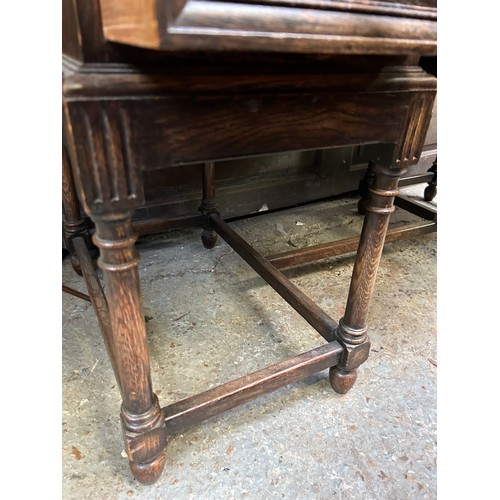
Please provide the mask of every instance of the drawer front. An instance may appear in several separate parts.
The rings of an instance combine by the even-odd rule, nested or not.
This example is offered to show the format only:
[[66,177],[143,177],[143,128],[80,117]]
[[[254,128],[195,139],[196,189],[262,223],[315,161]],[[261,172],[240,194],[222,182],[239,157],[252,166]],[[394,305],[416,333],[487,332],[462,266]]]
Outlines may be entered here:
[[391,55],[418,52],[425,55],[434,55],[436,51],[436,0],[407,0],[403,2],[385,1],[293,0],[256,0],[234,1],[208,0],[100,0],[104,35],[108,40],[157,50],[182,50],[300,52],[306,53]]

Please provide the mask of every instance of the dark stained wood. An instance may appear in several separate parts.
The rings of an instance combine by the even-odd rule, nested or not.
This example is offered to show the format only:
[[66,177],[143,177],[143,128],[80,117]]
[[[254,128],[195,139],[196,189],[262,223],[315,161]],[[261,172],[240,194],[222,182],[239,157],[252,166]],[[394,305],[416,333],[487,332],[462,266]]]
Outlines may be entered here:
[[366,207],[367,213],[365,217],[354,267],[352,279],[344,317],[345,323],[350,328],[354,330],[365,330],[369,303],[375,283],[376,273],[381,256],[389,222],[389,216],[394,210],[394,198],[398,192],[398,181],[402,171],[395,168],[392,172],[389,168],[375,165],[375,180],[373,185],[370,189],[371,195],[370,202]]
[[319,333],[328,341],[332,341],[335,338],[333,333],[337,326],[337,322],[335,321],[297,287],[263,257],[250,245],[242,238],[226,223],[218,215],[211,215],[210,218],[216,231],[260,276],[277,291],[280,296],[292,307]]
[[424,199],[428,202],[432,201],[437,194],[437,156],[432,166],[429,169],[429,174],[433,176],[428,182],[429,185],[425,188],[424,193]]
[[137,0],[100,0],[104,34],[108,40],[150,49],[205,50],[261,50],[285,52],[341,53],[348,54],[392,54],[403,51],[432,55],[436,53],[436,3],[431,2],[425,6],[417,5],[413,2],[402,2],[402,6],[387,2],[316,2],[312,2],[243,1],[226,2],[214,0],[164,0],[141,2]]
[[203,188],[203,195],[201,207],[203,211],[216,211],[215,194],[215,166],[214,162],[208,162],[203,165],[203,174],[202,178],[203,180],[202,184]]
[[166,435],[158,400],[152,389],[149,356],[141,292],[137,267],[140,260],[134,246],[137,236],[132,229],[132,212],[115,212],[111,217],[90,213],[96,225],[93,241],[100,250],[98,265],[103,271],[106,286],[110,320],[110,349],[116,361],[117,378],[121,383],[123,404],[121,410],[121,416],[126,448],[131,469],[136,478],[142,482],[149,483],[157,479],[163,470],[165,459],[163,450],[166,445]]
[[[351,174],[358,174],[359,165],[342,172],[342,158],[346,158],[346,163],[352,156],[350,150],[360,148],[337,148],[333,150],[301,152],[261,157],[254,157],[244,160],[223,161],[216,164],[217,180],[217,207],[222,218],[226,220],[258,213],[264,205],[272,211],[329,198],[333,196],[355,191],[359,180]],[[146,201],[144,206],[137,209],[134,227],[140,235],[188,227],[201,227],[201,218],[198,213],[200,193],[199,171],[200,165],[182,166],[149,172],[144,176]],[[400,186],[432,181],[433,174],[423,173],[417,176],[405,177],[400,180]],[[347,149],[346,154],[332,157],[329,153],[338,149],[343,151]]]
[[399,144],[397,156],[400,161],[406,166],[411,163],[413,164],[417,162],[423,149],[426,133],[428,127],[432,116],[433,100],[429,100],[424,94],[415,93],[410,104],[410,108],[406,117],[407,122],[402,129],[402,136],[398,143]]
[[[326,60],[322,65],[317,62],[299,61],[294,64],[284,60],[280,62],[255,64],[241,62],[230,65],[192,66],[187,64],[175,66],[176,71],[175,78],[167,71],[165,66],[143,66],[143,73],[136,67],[124,64],[114,65],[109,68],[89,64],[68,70],[63,81],[63,92],[67,100],[84,98],[127,97],[166,97],[174,95],[238,95],[276,93],[292,94],[300,91],[309,94],[315,91],[328,93],[354,91],[364,92],[397,91],[436,91],[436,78],[416,66],[409,66],[403,61],[396,62],[390,58],[353,58]],[[413,95],[408,95],[409,100],[413,103]]]
[[359,184],[358,192],[360,196],[360,199],[358,203],[358,213],[365,215],[366,213],[365,205],[370,200],[370,196],[369,187],[373,184],[375,177],[374,170],[374,166],[373,162],[369,162],[365,175],[361,180]]
[[74,270],[80,275],[82,274],[81,266],[79,262],[72,242],[75,237],[84,237],[88,242],[88,236],[86,232],[86,225],[80,211],[80,206],[74,184],[69,158],[66,150],[63,147],[62,156],[62,202],[64,218],[64,229],[65,245],[70,254],[71,263]]
[[65,285],[62,285],[62,291],[79,298],[88,302],[92,302],[90,297],[89,296],[74,289]]
[[134,221],[133,224],[134,231],[140,236],[145,235],[159,234],[174,229],[178,229],[192,227],[197,227],[201,226],[201,215],[188,215],[190,216],[178,217],[169,217],[138,220]]
[[[217,162],[215,166],[217,187],[217,207],[224,220],[244,216],[257,212],[265,205],[271,210],[293,207],[302,204],[354,192],[357,188],[366,167],[367,159],[375,155],[374,149],[379,147],[375,145],[349,146],[316,151],[290,152]],[[171,218],[182,222],[181,217],[190,217],[186,214],[196,214],[199,208],[200,188],[199,170],[200,164],[172,166],[172,167],[159,170],[144,172],[145,205],[137,210],[135,216],[139,219]],[[432,181],[433,174],[426,173],[435,157],[435,153],[430,160],[421,156],[419,163],[408,169],[413,171],[412,175],[403,177],[400,181],[400,186]],[[170,229],[187,226],[171,224]],[[191,225],[199,227],[199,223],[195,222]]]
[[333,389],[342,394],[346,393],[355,382],[356,378],[352,373],[368,357],[369,347],[367,320],[370,301],[389,223],[389,216],[394,210],[394,199],[398,192],[398,181],[404,170],[375,164],[373,168],[375,176],[373,184],[369,186],[370,199],[364,206],[366,212],[354,265],[344,317],[339,321],[339,326],[336,332],[337,339],[345,347],[345,355],[340,366],[330,368],[330,381]]
[[[180,50],[157,51],[147,50],[128,45],[109,43],[104,36],[101,13],[100,0],[63,0],[63,19],[66,26],[63,30],[65,37],[71,38],[71,43],[63,39],[63,52],[66,56],[66,62],[70,65],[77,65],[83,61],[87,65],[106,65],[118,63],[137,64],[150,63],[175,65],[184,61],[195,60],[198,66],[216,62],[224,61],[229,64],[236,64],[243,61],[260,61],[260,64],[271,61],[281,63],[284,55],[292,63],[302,65],[317,61],[325,62],[325,54],[319,55],[310,50],[303,54],[293,53],[278,53],[274,54],[269,52],[269,44],[263,46],[260,51],[245,52],[245,47],[234,53],[218,51],[213,42],[213,47],[217,53],[204,50],[193,53],[193,45],[186,43],[184,48]],[[172,16],[176,17],[184,5],[184,0],[171,0],[169,4]],[[396,9],[392,8],[393,15],[405,15],[399,4]],[[410,16],[416,20],[419,16],[418,9],[414,9]],[[406,48],[402,46],[402,50],[394,51],[390,57],[405,52]],[[436,8],[430,8],[431,14],[428,18],[435,17]],[[380,8],[380,2],[363,2],[367,5],[379,4],[376,8]],[[165,20],[169,19],[170,12],[166,14]],[[162,11],[158,11],[159,15],[163,15]],[[187,43],[193,41],[185,39]]]
[[339,363],[344,349],[336,342],[331,342],[327,344],[240,378],[163,408],[162,410],[169,434],[173,434],[229,409],[237,406],[315,373],[323,370]]
[[146,332],[137,269],[139,258],[134,246],[137,237],[132,231],[130,219],[125,213],[120,219],[114,220],[99,219],[94,216],[96,224],[96,232],[93,238],[94,243],[100,250],[98,265],[103,271],[105,280],[113,334],[111,343],[115,354],[120,353],[121,360],[118,370],[121,378],[131,372],[136,372],[133,380],[128,381],[129,386],[124,395],[124,401],[125,407],[135,414],[140,414],[149,410],[153,399],[149,376],[149,357],[146,340]]
[[433,173],[423,173],[425,174],[421,174],[413,176],[406,176],[401,178],[399,182],[399,187],[409,186],[410,185],[427,182],[431,181],[433,177]]
[[[437,98],[434,103],[431,119],[428,126],[419,160],[415,165],[409,166],[408,171],[401,180],[402,180],[408,176],[413,176],[423,174],[431,167],[437,155]],[[433,72],[435,68],[429,68],[428,64],[422,68],[431,74],[436,74]],[[421,58],[421,62],[429,58]]]
[[65,217],[65,228],[68,233],[79,233],[84,227],[84,223],[80,211],[79,201],[75,190],[68,156],[66,151],[63,148],[62,157],[62,197],[63,209]]
[[414,214],[427,220],[432,221],[436,219],[437,215],[436,209],[432,208],[417,200],[404,195],[399,195],[395,198],[394,203],[395,205]]
[[62,0],[62,52],[74,59],[79,60],[83,59],[82,45],[81,47],[82,41],[80,34],[80,28],[78,22],[78,15],[75,6],[75,2],[72,0]]
[[210,214],[218,214],[217,207],[215,200],[215,166],[214,162],[208,162],[203,165],[202,172],[202,197],[200,209],[199,209],[202,213],[202,225],[203,229],[201,237],[204,247],[210,249],[214,247],[217,241],[217,235],[213,228],[210,218]]
[[[351,238],[298,249],[266,257],[269,262],[278,269],[289,269],[320,260],[346,254],[357,250],[359,243],[359,237]],[[437,223],[430,221],[411,224],[405,224],[389,229],[384,242],[388,243],[414,237],[437,231]]]
[[[423,72],[402,67],[389,69],[361,77],[358,92],[353,85],[348,93],[350,75],[332,75],[330,81],[337,81],[339,94],[325,86],[319,91],[303,91],[299,93],[271,92],[275,82],[270,86],[262,83],[252,91],[243,91],[240,84],[228,85],[225,78],[219,80],[228,93],[220,89],[211,96],[208,89],[194,96],[196,85],[192,78],[185,82],[184,91],[172,89],[173,95],[165,95],[143,99],[84,100],[73,98],[78,79],[66,87],[68,119],[73,123],[74,130],[82,139],[75,147],[81,165],[88,164],[92,172],[99,171],[98,164],[107,163],[107,156],[100,161],[93,152],[101,151],[100,144],[119,155],[116,161],[106,165],[113,179],[138,179],[140,168],[151,170],[177,164],[199,162],[284,151],[314,149],[367,142],[401,143],[396,157],[405,165],[418,161],[419,152],[415,149],[424,143],[413,134],[422,132],[430,119],[435,91],[435,81]],[[144,195],[136,180],[130,188],[139,189],[135,195],[140,200]],[[91,193],[96,200],[111,193]],[[119,174],[118,165],[125,169],[127,178]],[[133,127],[135,123],[151,124],[146,127]],[[99,173],[99,182],[104,185],[104,174]],[[410,112],[417,112],[417,117],[409,119]],[[398,87],[411,92],[394,92]],[[78,91],[85,94],[85,84],[79,82],[84,86]],[[362,80],[369,86],[363,91]],[[121,86],[120,80],[115,80],[114,85]],[[82,182],[90,183],[91,179],[83,179]]]
[[103,290],[94,268],[93,262],[91,258],[85,241],[81,238],[75,238],[74,242],[75,250],[82,268],[82,272],[89,295],[90,300],[94,308],[101,332],[118,386],[122,393],[122,386],[112,342],[112,334],[110,317],[108,304]]
[[347,371],[341,369],[337,367],[334,367],[329,370],[329,380],[332,387],[336,393],[341,394],[346,394],[352,388],[355,383],[357,379],[357,370]]
[[435,0],[374,0],[369,1],[359,0],[360,1],[352,0],[347,1],[343,0],[245,0],[245,3],[251,3],[271,5],[278,5],[325,9],[334,9],[342,11],[371,13],[374,14],[383,14],[397,16],[430,19],[436,19],[436,4]]
[[143,185],[138,163],[131,139],[131,118],[127,110],[122,108],[114,101],[94,105],[79,107],[73,112],[73,116],[69,118],[70,111],[66,102],[64,108],[67,119],[67,123],[71,123],[73,127],[72,133],[79,133],[80,140],[72,142],[71,147],[77,154],[77,167],[85,165],[86,169],[77,168],[78,175],[77,182],[87,187],[81,193],[80,198],[87,213],[91,212],[97,215],[112,210],[126,210],[144,203]]
[[[424,0],[383,1],[265,0],[225,2],[214,0],[66,0],[64,18],[68,20],[63,63],[63,131],[69,166],[80,204],[95,226],[94,241],[100,252],[99,262],[106,282],[106,301],[92,271],[92,264],[80,237],[75,239],[83,257],[90,298],[101,297],[100,313],[123,398],[121,417],[126,450],[133,475],[140,481],[149,484],[158,478],[164,466],[167,431],[171,433],[329,366],[331,384],[339,392],[346,392],[354,382],[357,367],[367,359],[369,348],[366,320],[397,181],[404,169],[419,162],[436,92],[436,78],[417,67],[421,54],[436,54],[436,2]],[[206,230],[216,229],[330,344],[170,406],[162,411],[152,387],[149,357],[138,272],[138,262],[132,218],[136,209],[148,209],[143,173],[205,162],[202,209],[198,220],[177,212],[177,224],[200,220]],[[215,161],[279,152],[311,150],[376,143],[382,146],[367,159],[378,165],[361,237],[345,314],[338,324],[301,292],[215,214]],[[137,221],[135,227],[146,232],[169,226],[165,220]],[[249,172],[241,167],[243,178]]]

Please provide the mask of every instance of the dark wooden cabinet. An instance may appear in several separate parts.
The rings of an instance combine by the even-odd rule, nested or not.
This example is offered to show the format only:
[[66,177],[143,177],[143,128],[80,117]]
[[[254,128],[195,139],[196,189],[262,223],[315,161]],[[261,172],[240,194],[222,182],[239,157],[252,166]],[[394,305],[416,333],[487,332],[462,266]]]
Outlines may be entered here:
[[[63,185],[67,240],[77,270],[83,272],[122,395],[121,419],[131,471],[142,483],[157,480],[165,464],[164,452],[169,435],[251,399],[328,367],[333,390],[344,394],[354,385],[358,367],[367,359],[370,346],[367,331],[368,308],[400,177],[421,159],[434,105],[437,78],[418,64],[423,56],[431,58],[436,55],[436,5],[430,1],[403,1],[267,0],[239,2],[203,0],[63,0]],[[327,342],[322,346],[236,380],[162,408],[153,390],[138,269],[139,255],[134,245],[139,233],[168,227],[170,219],[155,221],[145,229],[133,217],[142,211],[147,211],[163,197],[168,204],[188,169],[199,169],[199,209],[187,222],[202,226],[202,242],[210,249],[221,235]],[[349,147],[370,164],[370,179],[364,194],[365,220],[360,238],[335,245],[334,252],[358,250],[344,317],[335,321],[278,271],[280,258],[264,259],[223,220],[216,198],[215,177],[232,162],[232,173],[247,179],[258,160],[251,164],[244,158],[285,153],[311,163],[315,169],[327,169],[329,154],[337,155],[340,147]],[[106,296],[97,279],[86,247],[91,237],[99,252],[98,264],[106,281]],[[155,184],[161,171],[170,176],[170,185],[163,191]],[[75,197],[95,227],[89,234]],[[411,229],[412,235],[430,231],[432,222]],[[325,247],[308,251],[323,256]],[[308,188],[298,179],[295,188]]]

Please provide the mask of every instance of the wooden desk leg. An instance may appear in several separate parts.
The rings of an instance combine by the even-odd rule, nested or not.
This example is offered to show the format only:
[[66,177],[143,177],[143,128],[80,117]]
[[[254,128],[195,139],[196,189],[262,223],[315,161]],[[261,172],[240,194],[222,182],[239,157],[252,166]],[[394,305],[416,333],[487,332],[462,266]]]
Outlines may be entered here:
[[160,475],[164,467],[165,459],[164,449],[167,443],[166,428],[158,400],[152,389],[146,331],[140,287],[138,269],[139,258],[134,244],[138,236],[132,230],[132,211],[119,214],[91,215],[96,227],[94,243],[100,250],[98,265],[103,271],[106,285],[111,327],[110,347],[114,356],[122,394],[121,418],[125,444],[131,470],[134,476],[140,481],[147,484],[154,482]]
[[203,230],[201,238],[204,246],[208,249],[212,249],[216,245],[217,239],[217,235],[210,221],[210,214],[214,213],[218,214],[215,198],[215,167],[214,162],[208,162],[203,165],[202,184],[203,194],[200,209],[199,209],[202,213],[202,224]]
[[81,215],[79,203],[75,189],[69,160],[67,152],[63,148],[62,157],[62,199],[64,218],[64,232],[65,242],[67,249],[70,253],[71,264],[74,270],[80,275],[82,275],[82,271],[72,244],[72,239],[76,237],[82,237],[88,242],[88,236],[83,219]]
[[400,175],[404,172],[403,169],[391,169],[375,165],[373,171],[375,175],[373,183],[369,188],[370,198],[364,206],[367,213],[365,217],[353,271],[349,293],[344,317],[340,321],[336,333],[337,339],[344,349],[343,359],[339,365],[330,369],[329,377],[332,388],[338,393],[345,395],[354,384],[357,377],[357,369],[369,356],[370,343],[367,334],[367,317],[369,305],[375,283],[376,274],[382,253],[390,216],[394,209],[394,198],[398,192],[397,188]]

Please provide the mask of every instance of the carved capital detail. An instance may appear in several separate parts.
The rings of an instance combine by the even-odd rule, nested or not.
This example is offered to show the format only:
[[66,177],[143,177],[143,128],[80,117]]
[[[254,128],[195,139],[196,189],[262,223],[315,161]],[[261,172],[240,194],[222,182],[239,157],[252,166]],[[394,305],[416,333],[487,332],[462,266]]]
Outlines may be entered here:
[[414,95],[409,105],[406,113],[406,117],[398,143],[396,158],[396,164],[401,167],[405,167],[417,163],[420,158],[424,144],[427,130],[431,119],[435,94],[435,92],[419,92]]
[[142,180],[131,142],[132,136],[131,115],[117,102],[88,101],[82,102],[75,101],[69,105],[69,115],[77,159],[76,175],[86,211],[99,214],[118,209],[133,209],[144,201]]

